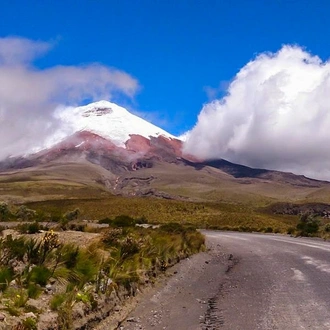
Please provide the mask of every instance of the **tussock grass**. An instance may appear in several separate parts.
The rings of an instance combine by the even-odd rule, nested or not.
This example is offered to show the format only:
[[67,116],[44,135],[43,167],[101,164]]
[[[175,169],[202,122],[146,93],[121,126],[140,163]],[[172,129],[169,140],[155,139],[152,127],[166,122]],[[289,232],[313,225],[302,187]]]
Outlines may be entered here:
[[108,218],[113,219],[123,214],[135,218],[146,218],[149,223],[162,223],[175,222],[184,224],[189,223],[202,228],[212,228],[237,230],[241,227],[250,228],[255,231],[264,231],[266,227],[271,227],[275,231],[286,233],[289,227],[296,226],[298,218],[294,216],[280,215],[275,215],[264,212],[252,204],[217,202],[191,202],[175,200],[164,200],[152,198],[126,198],[118,196],[111,196],[110,198],[102,199],[51,200],[47,201],[27,203],[28,207],[36,210],[40,212],[53,214],[55,218],[75,208],[79,208],[80,212],[79,219],[85,219],[96,220]]

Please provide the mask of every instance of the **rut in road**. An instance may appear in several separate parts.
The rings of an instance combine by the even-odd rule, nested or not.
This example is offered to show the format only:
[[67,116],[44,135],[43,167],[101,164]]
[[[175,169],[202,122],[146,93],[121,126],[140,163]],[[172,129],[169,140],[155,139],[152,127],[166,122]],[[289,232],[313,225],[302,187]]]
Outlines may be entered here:
[[[226,292],[225,291],[225,285],[221,284],[218,291],[216,295],[208,300],[208,307],[203,319],[201,323],[201,330],[217,330],[221,328],[224,324],[224,317],[222,311],[219,307],[219,302]],[[236,264],[240,261],[231,254],[227,257],[229,262],[226,272],[227,275],[231,271]],[[229,281],[229,279],[226,280]]]
[[221,312],[222,311],[218,309],[218,305],[217,296],[216,297],[210,298],[208,301],[208,308],[205,314],[204,320],[201,324],[201,326],[202,330],[218,330],[224,323],[223,316]]

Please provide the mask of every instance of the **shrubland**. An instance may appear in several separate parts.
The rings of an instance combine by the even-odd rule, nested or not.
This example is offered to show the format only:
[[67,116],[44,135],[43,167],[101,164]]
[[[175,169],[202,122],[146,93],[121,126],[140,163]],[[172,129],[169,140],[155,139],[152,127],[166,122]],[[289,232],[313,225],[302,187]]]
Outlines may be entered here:
[[[32,223],[34,230],[18,228],[21,232],[14,230],[4,230],[0,242],[0,312],[6,320],[6,324],[18,329],[37,329],[38,323],[43,322],[42,329],[73,329],[78,314],[88,322],[93,322],[92,313],[108,315],[113,307],[128,296],[134,296],[139,287],[154,281],[157,276],[173,264],[190,255],[204,249],[204,237],[193,227],[175,223],[160,226],[156,228],[136,226],[141,220],[122,215],[108,220],[107,227],[93,227],[93,239],[88,244],[76,245],[74,240],[64,242],[62,237],[65,232],[60,224],[55,230],[37,229],[38,222]],[[45,317],[50,313],[53,317],[51,324],[45,323]]]

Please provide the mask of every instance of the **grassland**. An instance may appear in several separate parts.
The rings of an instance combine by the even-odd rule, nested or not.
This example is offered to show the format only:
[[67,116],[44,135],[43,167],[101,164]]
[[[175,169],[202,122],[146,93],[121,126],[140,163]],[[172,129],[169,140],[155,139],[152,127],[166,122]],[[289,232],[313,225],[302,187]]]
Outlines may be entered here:
[[[300,203],[320,201],[330,203],[330,185],[321,183],[320,186],[300,186],[284,182],[247,178],[237,179],[219,170],[207,167],[197,171],[189,167],[172,164],[160,164],[149,169],[143,169],[133,173],[126,172],[125,176],[153,177],[148,188],[164,192],[170,195],[175,199],[164,199],[141,197],[128,197],[116,196],[107,187],[105,182],[112,182],[116,181],[116,176],[97,165],[82,163],[73,163],[65,164],[58,163],[51,165],[9,173],[0,174],[0,199],[15,205],[24,204],[40,213],[56,217],[79,207],[80,213],[79,218],[89,220],[99,220],[107,217],[112,218],[124,214],[135,218],[144,217],[151,223],[164,223],[168,222],[191,223],[204,228],[213,228],[249,231],[253,230],[258,231],[286,232],[297,224],[298,216],[276,215],[263,211],[262,208],[276,202],[296,202]],[[132,191],[136,191],[139,187],[132,187]]]

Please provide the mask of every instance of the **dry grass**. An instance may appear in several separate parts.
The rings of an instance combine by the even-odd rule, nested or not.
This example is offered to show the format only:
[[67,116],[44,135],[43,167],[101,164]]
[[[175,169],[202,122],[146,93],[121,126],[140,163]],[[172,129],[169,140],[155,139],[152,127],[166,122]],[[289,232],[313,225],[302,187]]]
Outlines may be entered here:
[[257,179],[237,179],[217,169],[206,167],[198,171],[186,166],[180,166],[172,164],[160,164],[150,169],[143,169],[133,173],[126,172],[125,176],[154,177],[149,187],[176,196],[184,196],[191,201],[173,200],[164,200],[152,198],[139,198],[114,196],[102,183],[107,180],[111,183],[116,178],[113,174],[96,165],[82,162],[65,164],[56,163],[45,166],[0,175],[0,199],[6,200],[13,203],[25,203],[30,208],[57,215],[79,208],[81,212],[80,218],[98,220],[107,217],[111,218],[124,214],[134,217],[146,217],[150,222],[163,223],[173,221],[181,223],[191,222],[200,226],[235,229],[240,228],[246,228],[262,230],[268,227],[283,232],[296,223],[297,219],[293,217],[277,216],[262,213],[259,208],[278,201],[293,202],[304,202],[315,201],[330,202],[330,186],[310,187],[297,186],[284,183]]

